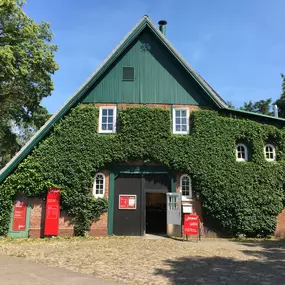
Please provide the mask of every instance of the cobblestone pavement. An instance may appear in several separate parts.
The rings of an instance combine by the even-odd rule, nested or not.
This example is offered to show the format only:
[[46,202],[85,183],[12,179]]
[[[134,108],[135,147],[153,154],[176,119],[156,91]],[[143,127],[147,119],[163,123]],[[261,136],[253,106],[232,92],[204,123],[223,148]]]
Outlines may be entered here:
[[[267,285],[285,285],[285,241],[267,241],[237,242],[226,240],[203,240],[198,243],[194,241],[183,242],[167,238],[154,239],[154,238],[109,237],[111,238],[85,238],[38,240],[0,240],[0,253],[20,257],[51,266],[67,268],[72,271],[102,278],[106,280],[113,280],[121,284],[130,284],[134,285],[143,284],[170,284],[181,285],[186,284],[209,285],[219,285],[223,284],[232,285],[250,284]],[[17,266],[10,270],[19,276],[18,272],[21,267]],[[73,284],[90,284],[79,281]],[[52,284],[50,283],[28,283],[32,284]],[[18,284],[16,283],[3,283],[7,284]]]

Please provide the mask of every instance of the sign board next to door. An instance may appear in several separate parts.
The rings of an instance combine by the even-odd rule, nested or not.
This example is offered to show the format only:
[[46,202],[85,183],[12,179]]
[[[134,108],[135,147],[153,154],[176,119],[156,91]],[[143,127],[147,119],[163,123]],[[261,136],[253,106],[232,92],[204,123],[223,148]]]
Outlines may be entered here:
[[56,188],[52,188],[48,190],[46,204],[46,213],[45,220],[44,235],[51,236],[57,235],[58,233],[59,216],[60,212],[60,189]]
[[189,235],[198,235],[199,233],[199,219],[198,215],[189,214],[185,214],[184,217],[184,234]]
[[15,231],[25,231],[26,229],[26,219],[27,205],[28,201],[26,200],[16,200],[14,206],[14,210],[13,221],[12,230]]
[[136,195],[131,195],[125,194],[123,195],[119,195],[119,209],[131,210],[135,210],[137,202],[136,204],[137,199]]

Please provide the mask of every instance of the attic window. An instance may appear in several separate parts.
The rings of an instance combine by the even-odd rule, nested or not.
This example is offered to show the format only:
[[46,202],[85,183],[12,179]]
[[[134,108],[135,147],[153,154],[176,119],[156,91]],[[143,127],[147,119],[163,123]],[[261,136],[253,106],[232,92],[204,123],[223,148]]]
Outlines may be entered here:
[[134,81],[134,67],[123,67],[123,75],[122,80],[125,81]]

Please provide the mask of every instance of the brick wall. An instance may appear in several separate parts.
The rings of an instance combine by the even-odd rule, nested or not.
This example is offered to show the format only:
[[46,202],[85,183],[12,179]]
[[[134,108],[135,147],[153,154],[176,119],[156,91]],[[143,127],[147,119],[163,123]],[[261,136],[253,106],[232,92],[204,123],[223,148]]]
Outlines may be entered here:
[[[160,108],[166,109],[170,109],[171,108],[171,104],[142,104],[134,103],[136,104],[128,103],[117,103],[119,104],[113,103],[95,103],[91,105],[93,105],[98,107],[105,106],[118,106],[119,109],[124,109],[129,107],[133,107],[146,106]],[[189,108],[190,111],[197,110],[200,108],[204,109],[208,108],[209,110],[209,107],[203,107],[195,105],[182,105],[176,104],[172,106],[174,107],[185,108]]]
[[32,237],[41,237],[42,235],[42,231],[44,223],[43,218],[44,207],[45,203],[46,202],[41,199],[37,198],[32,198],[31,201],[31,207],[30,224],[30,228],[29,235]]
[[[34,238],[43,237],[44,224],[45,212],[45,205],[46,201],[38,198],[31,198],[31,208],[30,223],[30,227],[29,236]],[[97,221],[92,223],[90,230],[88,233],[91,236],[107,236],[107,231],[108,213],[104,213]],[[64,211],[60,211],[58,236],[73,236],[74,234],[72,222],[71,218],[67,216],[67,215]],[[99,171],[105,175],[105,195],[108,199],[109,191],[109,171],[104,170]],[[89,190],[92,191],[92,189]]]
[[[203,212],[202,205],[201,201],[198,200],[193,197],[193,199],[189,201],[183,201],[182,199],[182,205],[192,205],[192,213],[198,215],[201,224],[200,224],[202,228],[202,233],[205,233],[203,219]],[[182,191],[181,189],[180,180],[181,176],[185,173],[180,173],[176,174],[176,190],[177,192],[181,192]],[[193,193],[196,191],[193,191],[193,186],[192,189]],[[183,217],[185,214],[182,213]],[[183,230],[183,225],[182,227],[182,232]]]
[[285,238],[285,207],[282,212],[278,215],[277,220],[277,227],[275,233],[275,237],[280,238]]
[[[93,105],[97,107],[106,106],[118,106],[118,109],[125,109],[129,107],[136,107],[143,106],[154,107],[159,108],[171,110],[171,104],[141,104],[121,103],[117,104],[113,103],[94,103]],[[199,108],[199,106],[193,105],[173,105],[173,107],[186,108],[188,108],[191,113],[194,110],[198,110]]]

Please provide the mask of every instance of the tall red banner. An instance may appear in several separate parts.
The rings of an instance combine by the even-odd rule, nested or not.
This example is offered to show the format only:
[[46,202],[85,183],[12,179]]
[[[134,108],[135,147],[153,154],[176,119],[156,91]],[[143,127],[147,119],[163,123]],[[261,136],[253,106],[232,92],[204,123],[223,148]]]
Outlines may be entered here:
[[59,215],[60,213],[60,189],[58,188],[52,188],[48,190],[48,192],[46,202],[46,209],[45,222],[44,235],[48,235],[47,236],[51,235],[53,236],[58,234]]
[[26,229],[26,221],[27,205],[28,201],[26,200],[16,200],[14,204],[14,211],[12,229],[14,231],[25,231]]
[[198,235],[199,233],[199,219],[198,215],[189,214],[185,214],[184,217],[184,234],[191,235]]

